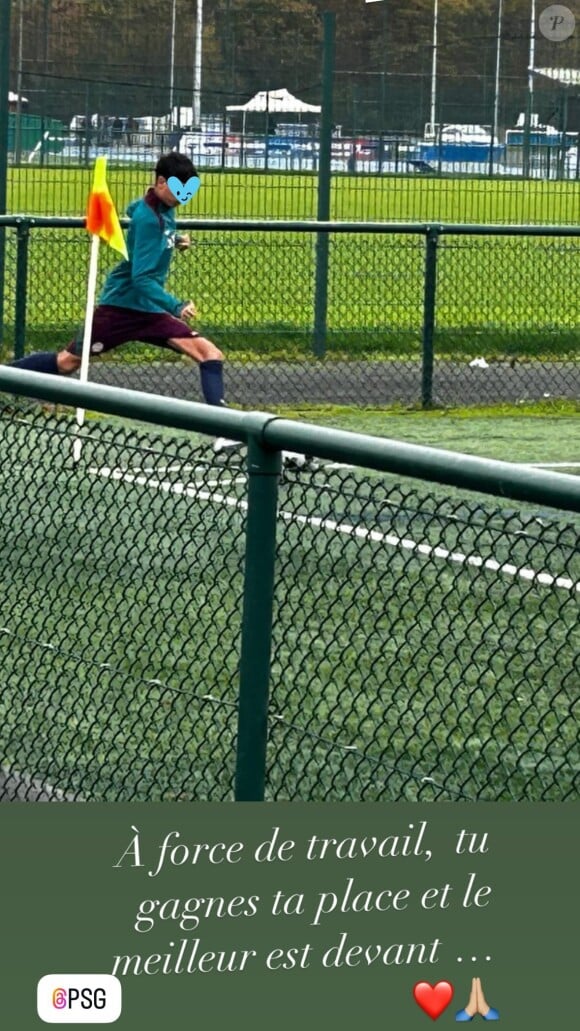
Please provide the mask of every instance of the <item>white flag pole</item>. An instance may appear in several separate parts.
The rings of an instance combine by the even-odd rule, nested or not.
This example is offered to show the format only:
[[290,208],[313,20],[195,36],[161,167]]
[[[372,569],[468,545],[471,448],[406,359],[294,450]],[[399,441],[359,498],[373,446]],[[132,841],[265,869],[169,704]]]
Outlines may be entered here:
[[[79,381],[87,384],[89,365],[92,329],[95,303],[99,248],[100,240],[97,235],[92,235],[85,321]],[[80,459],[81,449],[81,438],[76,436],[73,447],[73,457],[76,462]],[[85,409],[78,407],[76,411],[76,419],[78,427],[82,428],[85,417]]]

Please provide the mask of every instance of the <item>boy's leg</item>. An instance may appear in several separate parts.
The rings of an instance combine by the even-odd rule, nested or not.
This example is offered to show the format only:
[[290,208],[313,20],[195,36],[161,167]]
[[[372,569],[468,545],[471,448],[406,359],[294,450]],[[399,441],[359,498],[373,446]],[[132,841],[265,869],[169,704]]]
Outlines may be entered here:
[[191,336],[189,337],[171,337],[168,342],[172,347],[196,361],[199,365],[202,390],[206,403],[213,405],[224,405],[223,365],[224,357],[221,351],[209,340],[201,336]]
[[[212,342],[200,336],[179,338],[171,338],[169,342],[171,346],[199,362],[202,388],[206,402],[213,405],[224,405],[223,372],[223,355]],[[283,452],[284,465],[293,469],[301,469],[310,466],[311,462],[310,456],[292,452]],[[214,448],[217,452],[229,447],[238,446],[240,442],[219,436],[215,442]]]
[[80,364],[80,359],[66,350],[58,352],[38,352],[28,355],[21,359],[8,363],[12,367],[49,374],[57,374],[68,375],[76,371]]
[[[19,360],[9,363],[13,367],[51,374],[70,375],[80,369],[84,331],[82,326],[76,336],[65,349],[58,352],[39,352],[28,355]],[[97,306],[94,311],[91,338],[91,354],[101,353],[131,338],[127,331],[127,314],[120,309],[115,310],[105,306]]]
[[[225,406],[223,378],[223,363],[224,357],[221,351],[208,339],[198,335],[186,337],[172,337],[167,341],[171,347],[187,355],[199,364],[202,391],[207,404]],[[241,446],[241,442],[224,437],[217,437],[214,444],[214,451],[219,452],[226,448]]]

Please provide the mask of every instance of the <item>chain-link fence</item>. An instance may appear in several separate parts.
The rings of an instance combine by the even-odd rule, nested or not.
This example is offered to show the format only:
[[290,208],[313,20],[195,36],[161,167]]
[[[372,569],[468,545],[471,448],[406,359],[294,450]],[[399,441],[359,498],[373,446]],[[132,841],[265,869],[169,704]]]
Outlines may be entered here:
[[[185,0],[132,0],[121,5],[111,0],[68,0],[64,17],[60,0],[11,0],[9,88],[12,98],[6,144],[11,161],[7,211],[79,215],[84,208],[86,174],[97,154],[107,153],[117,191],[139,192],[162,151],[179,145],[204,172],[203,217],[306,218],[315,212],[320,153],[320,111],[324,89],[322,12],[329,6],[336,16],[332,85],[333,218],[552,224],[576,222],[580,176],[580,104],[578,31],[557,42],[546,37],[536,24],[533,51],[528,0],[513,0],[499,25],[497,0],[485,0],[477,6],[440,3],[436,24],[433,0],[420,0],[414,5],[412,34],[404,5],[361,4],[354,19],[348,0],[334,0],[328,5],[299,0],[284,6],[225,0],[200,6]],[[272,92],[284,89],[293,97],[280,107]],[[256,95],[273,96],[259,106]],[[379,213],[388,192],[388,212]]]
[[[0,389],[10,392],[0,416],[2,618],[0,628],[3,686],[0,702],[0,795],[6,799],[164,800],[291,799],[324,800],[560,800],[578,798],[580,783],[579,717],[580,479],[280,420],[265,415],[230,412],[0,369]],[[18,402],[17,393],[109,413],[79,429],[64,408],[59,415]],[[225,433],[249,447],[218,454],[201,433]],[[281,465],[280,449],[296,452]],[[297,458],[308,447],[309,461]]]
[[[332,172],[329,216],[334,220],[436,222],[451,223],[460,220],[468,224],[561,225],[577,225],[580,203],[580,187],[576,181],[541,182],[512,179],[490,181],[473,177],[457,179],[426,175],[364,175]],[[255,170],[247,173],[228,170],[216,171],[201,166],[202,188],[195,198],[195,215],[202,219],[311,219],[316,217],[319,185],[317,174],[306,170],[294,175]],[[88,163],[82,168],[48,166],[38,169],[10,168],[8,174],[8,210],[18,214],[67,216],[83,216],[92,181],[94,160],[98,152],[108,154],[108,180],[118,208],[122,213],[130,201],[142,194],[154,178],[154,168],[162,151],[152,152],[142,164],[127,168],[115,163],[115,152],[91,151]]]
[[577,584],[568,576],[539,571],[578,569],[578,527],[545,510],[523,510],[498,498],[474,499],[462,491],[441,491],[394,475],[363,481],[360,470],[321,470],[310,477],[294,474],[281,500],[268,781],[272,797],[313,797],[321,800],[462,799],[507,799],[573,797],[579,771],[564,773],[578,748],[578,689],[580,685]]
[[[580,329],[577,300],[580,290],[580,229],[536,228],[514,230],[452,226],[277,223],[255,225],[184,221],[178,224],[194,232],[191,254],[174,256],[169,287],[177,297],[194,299],[201,314],[200,327],[227,355],[227,395],[230,402],[252,407],[330,403],[377,407],[394,403],[456,405],[568,398],[580,396]],[[4,356],[67,345],[83,321],[89,240],[81,222],[7,219],[7,248]],[[194,400],[200,398],[196,370],[169,351],[136,344],[122,348],[90,366],[93,381]],[[317,276],[322,234],[330,236],[328,278]],[[101,276],[115,263],[115,253],[103,247]]]

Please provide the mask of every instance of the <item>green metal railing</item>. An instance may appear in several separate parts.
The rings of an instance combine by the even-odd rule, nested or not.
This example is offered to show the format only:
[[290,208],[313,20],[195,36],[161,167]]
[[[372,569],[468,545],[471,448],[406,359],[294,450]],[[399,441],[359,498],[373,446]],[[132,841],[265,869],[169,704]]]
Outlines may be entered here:
[[[228,358],[230,400],[256,406],[304,401],[362,404],[409,403],[452,404],[539,399],[546,395],[577,398],[580,387],[580,334],[576,306],[580,228],[576,226],[490,226],[399,223],[215,221],[183,219],[177,224],[194,234],[193,256],[175,260],[172,285],[177,296],[194,296],[204,315],[204,332],[218,341]],[[11,299],[13,350],[18,357],[37,343],[67,343],[82,317],[87,237],[82,219],[0,216],[0,228],[15,229],[15,240],[9,241],[8,295]],[[154,389],[174,396],[183,387],[162,380],[171,373],[166,352],[137,349],[127,363],[124,348],[108,363],[95,367],[104,382],[135,387],[140,353],[143,367],[159,369]],[[484,376],[471,370],[470,361],[484,356],[490,367]],[[247,372],[252,365],[257,370],[250,389]],[[103,272],[115,257],[102,254]]]
[[[580,764],[578,741],[578,600],[580,596],[580,478],[284,420],[265,413],[225,411],[176,400],[1,368],[0,390],[12,396],[0,412],[0,558],[3,581],[0,638],[4,685],[0,705],[0,794],[7,798],[314,800],[457,799],[577,799]],[[66,412],[56,416],[17,400],[23,397],[102,413],[80,430]],[[247,458],[217,457],[206,437],[224,434],[247,445]],[[283,452],[309,453],[309,464],[281,465]]]
[[[9,91],[10,77],[10,27],[11,5],[3,2],[0,6],[0,96],[6,97]],[[7,156],[5,152],[4,142],[8,135],[8,111],[5,102],[0,107],[0,216],[4,215],[7,210],[8,177],[7,172]],[[4,286],[5,264],[5,229],[0,225],[0,339],[4,315]]]

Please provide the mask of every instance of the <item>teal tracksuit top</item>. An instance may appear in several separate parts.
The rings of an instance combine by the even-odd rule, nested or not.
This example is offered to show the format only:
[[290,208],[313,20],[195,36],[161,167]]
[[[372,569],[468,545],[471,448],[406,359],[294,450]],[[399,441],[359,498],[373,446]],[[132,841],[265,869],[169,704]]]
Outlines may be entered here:
[[127,209],[127,215],[131,219],[126,238],[129,261],[123,260],[109,273],[99,300],[100,305],[109,305],[153,313],[166,312],[178,317],[186,302],[180,301],[164,289],[175,243],[175,212],[156,198],[152,188],[144,197],[131,203]]

